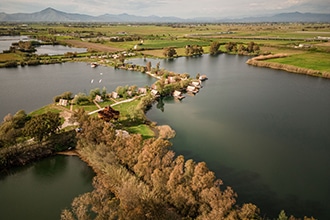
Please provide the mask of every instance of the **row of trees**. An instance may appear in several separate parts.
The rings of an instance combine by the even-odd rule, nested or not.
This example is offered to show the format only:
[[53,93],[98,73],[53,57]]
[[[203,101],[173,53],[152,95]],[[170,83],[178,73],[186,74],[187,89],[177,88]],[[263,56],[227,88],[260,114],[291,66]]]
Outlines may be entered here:
[[234,52],[253,53],[260,51],[260,49],[259,45],[253,42],[249,42],[247,45],[241,44],[236,43],[238,42],[228,42],[225,46],[227,52]]
[[[227,52],[231,52],[245,54],[257,53],[261,50],[260,49],[259,45],[254,42],[250,42],[246,45],[247,44],[240,44],[236,42],[229,42],[225,44],[225,48]],[[204,52],[202,47],[197,45],[187,45],[185,51],[186,56],[189,56],[202,55]],[[214,40],[210,45],[209,51],[210,55],[215,55],[221,53],[220,46],[223,44]],[[166,47],[168,48],[164,48],[163,53],[164,56],[168,58],[172,58],[176,56],[177,52],[174,47]]]
[[97,95],[101,96],[102,99],[105,100],[107,95],[107,91],[105,87],[104,86],[102,90],[98,89],[100,88],[91,89],[88,95],[84,93],[80,93],[76,94],[73,98],[73,96],[72,92],[68,91],[54,97],[53,98],[54,103],[60,102],[59,101],[60,99],[64,99],[70,101],[71,99],[73,103],[79,105],[84,105],[92,103],[95,98]]

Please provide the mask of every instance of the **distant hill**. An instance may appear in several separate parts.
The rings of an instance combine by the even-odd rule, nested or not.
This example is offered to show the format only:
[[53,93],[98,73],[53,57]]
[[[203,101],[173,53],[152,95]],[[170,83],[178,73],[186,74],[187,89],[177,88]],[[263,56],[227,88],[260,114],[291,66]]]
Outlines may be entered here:
[[207,17],[200,18],[184,19],[176,17],[143,16],[139,16],[126,14],[106,14],[98,16],[93,16],[82,14],[72,13],[68,13],[56,10],[52,8],[47,8],[41,11],[33,13],[13,13],[15,14],[0,13],[0,22],[101,22],[124,23],[179,23],[188,22],[192,23],[197,22],[241,22],[245,23],[258,22],[330,22],[330,14],[304,13],[297,12],[289,13],[282,13],[267,17],[250,17],[239,19],[226,19]]
[[330,22],[330,14],[326,14],[308,13],[293,12],[291,13],[282,13],[267,17],[249,17],[242,19],[238,19],[235,21],[248,22]]

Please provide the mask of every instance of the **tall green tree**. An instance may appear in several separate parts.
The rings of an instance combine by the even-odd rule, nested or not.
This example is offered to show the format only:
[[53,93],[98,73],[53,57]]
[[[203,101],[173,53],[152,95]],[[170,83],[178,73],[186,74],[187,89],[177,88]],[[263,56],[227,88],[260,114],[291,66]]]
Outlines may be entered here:
[[0,125],[0,147],[13,145],[17,143],[21,140],[23,140],[22,138],[23,134],[22,132],[23,128],[28,120],[30,120],[30,116],[28,116],[23,110],[19,110],[15,115],[7,114],[9,115],[5,116],[4,120]]
[[59,131],[61,124],[61,119],[59,115],[59,113],[48,112],[43,114],[32,117],[32,119],[26,123],[25,127],[24,128],[24,133],[28,136],[32,137],[38,141],[40,142],[45,138],[50,136],[58,131]]
[[95,95],[101,95],[101,92],[99,88],[95,88],[91,90],[90,91],[89,96],[92,100],[93,99],[97,96]]

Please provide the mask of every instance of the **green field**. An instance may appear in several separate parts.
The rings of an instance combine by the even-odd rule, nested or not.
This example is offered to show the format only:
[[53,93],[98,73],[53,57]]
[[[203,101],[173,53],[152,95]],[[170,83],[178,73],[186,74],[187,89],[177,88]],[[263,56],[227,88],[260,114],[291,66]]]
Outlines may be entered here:
[[309,53],[295,54],[291,55],[287,57],[283,58],[271,59],[267,61],[272,62],[274,62],[284,64],[292,65],[301,67],[314,70],[317,70],[330,72],[330,53],[319,53],[307,52]]

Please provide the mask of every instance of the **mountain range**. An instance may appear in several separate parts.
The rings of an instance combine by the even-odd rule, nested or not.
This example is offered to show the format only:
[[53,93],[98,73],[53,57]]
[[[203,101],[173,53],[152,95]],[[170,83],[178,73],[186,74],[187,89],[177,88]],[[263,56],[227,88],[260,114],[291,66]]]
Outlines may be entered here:
[[100,22],[123,23],[183,23],[206,22],[212,23],[229,22],[240,22],[244,23],[259,22],[330,22],[330,14],[306,13],[295,12],[289,13],[283,13],[265,17],[249,17],[237,19],[205,17],[186,19],[175,17],[161,17],[153,15],[154,16],[140,16],[125,14],[106,14],[98,16],[94,16],[74,13],[68,13],[51,8],[47,8],[41,11],[33,13],[17,13],[9,14],[2,12],[0,14],[0,22]]

